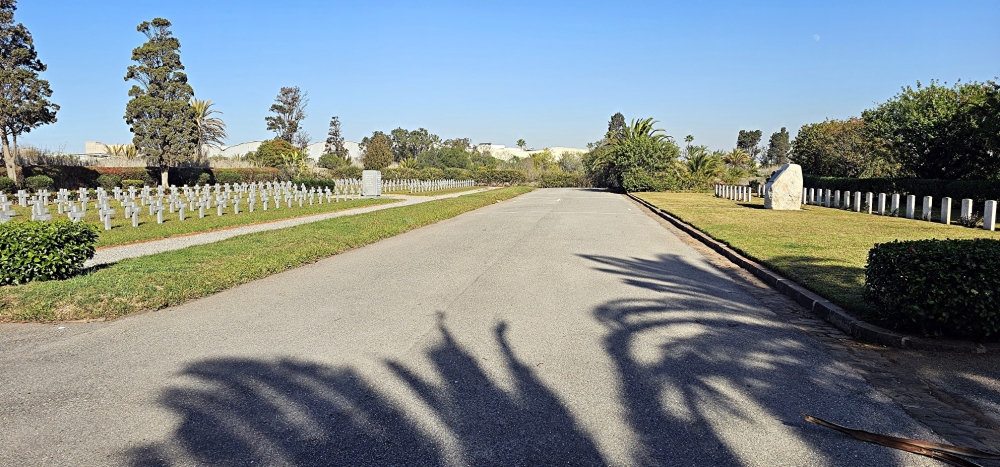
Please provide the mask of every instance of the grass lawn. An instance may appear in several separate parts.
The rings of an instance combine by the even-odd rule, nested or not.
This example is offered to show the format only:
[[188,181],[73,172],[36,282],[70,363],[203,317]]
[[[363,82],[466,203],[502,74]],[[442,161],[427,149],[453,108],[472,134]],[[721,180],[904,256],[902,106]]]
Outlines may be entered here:
[[637,196],[659,207],[722,242],[856,314],[865,315],[872,309],[862,299],[865,267],[869,250],[876,244],[894,240],[990,238],[1000,239],[1000,233],[918,220],[871,215],[815,206],[804,206],[802,211],[775,211],[763,209],[763,202],[759,197],[749,204],[716,198],[709,193],[639,193]]
[[0,287],[0,321],[48,321],[113,318],[136,312],[160,309],[214,293],[427,225],[531,191],[530,187],[512,187],[474,194],[327,220],[279,230],[249,234],[210,244],[126,260],[67,280],[29,283],[24,285]]
[[394,194],[416,196],[434,196],[445,195],[454,193],[458,193],[480,189],[485,188],[481,186],[474,186],[472,187],[461,187],[414,193],[411,194],[408,189],[392,191],[384,191],[383,194]]
[[[271,202],[268,211],[262,211],[262,204],[258,202],[253,213],[249,212],[246,200],[240,203],[240,214],[235,215],[231,202],[222,217],[218,217],[216,208],[206,209],[206,218],[199,218],[197,209],[193,212],[185,208],[185,220],[180,222],[178,213],[170,214],[164,210],[164,224],[156,224],[156,215],[149,215],[148,206],[139,214],[139,228],[132,227],[131,220],[124,218],[124,209],[115,202],[109,203],[116,212],[112,219],[112,230],[105,231],[97,210],[90,206],[83,221],[98,225],[100,234],[96,245],[98,248],[222,229],[232,227],[324,213],[393,202],[397,200],[383,199],[361,199],[311,205],[305,204],[300,209],[296,201],[291,209],[285,204],[277,210]],[[12,222],[30,220],[30,208],[13,207],[19,214],[12,218]],[[59,215],[54,205],[49,205],[49,213],[56,219],[65,219],[65,214]]]

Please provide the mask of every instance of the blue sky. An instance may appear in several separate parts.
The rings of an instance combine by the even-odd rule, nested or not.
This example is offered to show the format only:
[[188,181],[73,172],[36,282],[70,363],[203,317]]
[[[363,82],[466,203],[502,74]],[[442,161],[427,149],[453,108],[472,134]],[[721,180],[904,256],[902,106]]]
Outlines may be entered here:
[[652,117],[678,141],[688,134],[714,148],[732,148],[739,129],[762,129],[765,139],[784,125],[793,133],[803,124],[854,115],[895,95],[902,86],[932,80],[987,80],[1000,73],[1000,5],[997,1],[679,2],[377,2],[177,0],[117,1],[20,0],[15,18],[31,30],[60,109],[58,123],[37,129],[21,140],[26,143],[72,153],[83,152],[84,141],[129,142],[132,138],[122,118],[130,84],[123,79],[133,49],[146,39],[134,27],[157,16],[169,19],[182,46],[181,55],[197,97],[214,101],[229,126],[230,144],[273,137],[264,127],[267,110],[281,86],[299,86],[310,95],[305,127],[314,140],[324,140],[331,115],[340,116],[345,138],[356,141],[375,130],[424,127],[443,137],[469,137],[474,141],[513,145],[521,137],[532,147],[562,146],[581,147],[602,137],[611,114],[620,110],[627,118]]

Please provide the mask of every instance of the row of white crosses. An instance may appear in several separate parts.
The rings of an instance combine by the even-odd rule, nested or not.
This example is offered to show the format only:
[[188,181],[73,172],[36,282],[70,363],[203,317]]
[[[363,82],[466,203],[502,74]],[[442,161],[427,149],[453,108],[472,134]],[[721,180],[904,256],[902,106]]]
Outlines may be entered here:
[[[126,189],[115,187],[110,193],[102,188],[95,189],[96,199],[92,201],[106,230],[112,230],[111,221],[116,212],[111,203],[115,202],[123,210],[124,218],[131,219],[133,228],[139,226],[138,215],[147,208],[150,215],[156,215],[158,224],[164,222],[164,213],[177,214],[180,221],[186,220],[185,210],[193,214],[197,209],[199,218],[204,218],[208,209],[216,208],[216,216],[222,216],[231,205],[234,214],[240,214],[240,204],[245,203],[249,212],[254,212],[259,203],[265,212],[270,208],[279,209],[284,205],[288,207],[338,202],[342,200],[361,199],[360,181],[351,179],[336,180],[334,188],[309,188],[289,182],[265,182],[196,186],[141,188],[130,187]],[[74,222],[79,222],[84,216],[91,200],[89,190],[83,189],[73,192],[64,189],[54,194],[42,189],[33,195],[23,190],[17,191],[18,204],[25,207],[32,206],[32,220],[47,221],[53,219],[47,208],[50,202],[56,204],[59,214],[65,214]],[[0,193],[0,223],[8,222],[15,213],[5,194]]]
[[[888,215],[900,215],[902,196],[898,194],[891,194],[879,193],[877,199],[877,207],[875,203],[875,194],[868,192],[863,194],[859,192],[844,191],[842,196],[841,190],[803,188],[802,204],[823,206],[851,210],[859,213],[863,210],[869,214]],[[983,229],[992,231],[996,229],[997,211],[997,200],[986,200],[983,215]],[[951,224],[952,198],[944,197],[941,201],[938,221],[947,225]],[[933,196],[924,196],[919,218],[926,221],[932,221]],[[916,219],[916,195],[907,195],[905,199],[905,217],[909,219]],[[961,218],[972,219],[974,200],[963,198],[960,213]]]
[[475,187],[475,180],[454,180],[450,179],[446,180],[427,181],[419,180],[387,180],[383,179],[382,184],[382,192],[405,191],[412,193],[416,193],[457,188]]
[[718,197],[735,201],[749,202],[752,201],[755,190],[758,197],[762,196],[762,186],[758,185],[756,190],[750,186],[736,186],[717,184],[715,187],[715,196]]

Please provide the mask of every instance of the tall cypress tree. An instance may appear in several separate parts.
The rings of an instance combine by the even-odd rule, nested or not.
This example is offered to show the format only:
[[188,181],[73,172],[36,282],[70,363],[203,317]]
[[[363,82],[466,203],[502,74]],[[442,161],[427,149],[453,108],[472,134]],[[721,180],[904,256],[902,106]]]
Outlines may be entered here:
[[55,123],[59,106],[47,100],[52,94],[48,81],[40,79],[39,73],[46,70],[46,66],[38,59],[30,33],[23,24],[14,23],[14,12],[16,8],[16,0],[0,0],[0,143],[3,149],[0,155],[4,161],[8,177],[14,180],[18,186],[22,186],[22,173],[18,170],[19,166],[17,143],[17,137],[43,124]]
[[780,132],[776,132],[771,135],[765,161],[768,164],[782,165],[788,162],[788,154],[791,148],[790,140],[790,136],[785,127],[782,127]]
[[148,41],[132,51],[132,60],[138,64],[129,66],[125,77],[125,81],[134,80],[139,84],[132,86],[129,92],[131,98],[126,107],[125,119],[134,135],[133,143],[143,156],[159,167],[161,175],[161,185],[168,186],[168,168],[193,159],[198,133],[195,110],[189,103],[194,93],[183,70],[179,54],[180,44],[169,29],[172,23],[162,18],[156,18],[149,22],[142,22],[136,29],[147,37]]

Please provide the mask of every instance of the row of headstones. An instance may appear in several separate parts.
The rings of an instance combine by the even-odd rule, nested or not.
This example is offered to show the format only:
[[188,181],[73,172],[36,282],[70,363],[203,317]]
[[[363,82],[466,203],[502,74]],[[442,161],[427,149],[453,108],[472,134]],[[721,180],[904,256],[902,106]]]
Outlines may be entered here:
[[475,186],[475,180],[457,180],[450,179],[446,180],[437,180],[433,181],[417,180],[382,180],[382,190],[386,192],[399,191],[408,191],[411,193],[415,193],[457,188],[471,187]]
[[734,186],[717,184],[715,187],[715,196],[718,197],[735,201],[740,201],[747,202],[752,201],[755,192],[756,192],[756,196],[761,197],[763,192],[763,186],[759,184],[756,188],[749,186]]
[[[97,198],[94,205],[106,230],[110,230],[112,217],[115,213],[109,202],[116,200],[124,210],[125,218],[131,218],[133,227],[138,227],[138,214],[148,205],[150,215],[157,214],[157,223],[163,223],[163,211],[169,209],[170,214],[178,212],[180,222],[185,220],[185,207],[192,212],[197,208],[201,217],[205,217],[205,210],[216,206],[218,217],[232,203],[235,215],[240,213],[239,205],[245,198],[250,212],[254,212],[258,198],[263,205],[263,210],[268,210],[269,200],[273,199],[275,209],[279,209],[284,200],[290,209],[296,201],[301,208],[307,200],[309,205],[319,203],[361,198],[360,181],[347,179],[338,182],[332,190],[328,187],[320,189],[294,185],[290,182],[269,182],[217,185],[213,186],[176,187],[171,185],[169,197],[164,187],[153,189],[147,186],[140,190],[132,187],[125,191],[116,187],[113,191],[113,197],[102,188],[95,189]],[[89,200],[89,189],[80,189],[76,193],[63,189],[56,193],[53,202],[57,207],[59,214],[65,214],[74,222],[78,222],[85,216]],[[43,189],[33,196],[21,189],[16,195],[20,206],[31,206],[32,220],[49,221],[52,217],[47,207],[53,194]],[[0,191],[0,223],[5,223],[16,214],[5,194]],[[79,204],[71,199],[73,195],[77,196]]]
[[[870,192],[864,194],[864,204],[862,200],[862,193],[846,191],[842,194],[840,190],[803,188],[802,204],[815,205],[852,210],[856,212],[865,211],[869,214],[888,215],[899,215],[901,204],[901,194],[888,195],[884,193],[878,193],[877,207],[874,206],[874,194]],[[983,215],[983,229],[992,231],[996,229],[997,201],[993,200],[986,200]],[[938,221],[947,225],[951,224],[952,198],[946,197],[941,200],[940,211]],[[919,219],[932,222],[933,196],[924,196]],[[906,195],[905,217],[909,219],[916,219],[916,195]],[[963,199],[960,212],[960,216],[965,219],[971,219],[973,215],[973,207],[974,203],[972,199]]]

